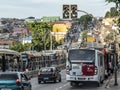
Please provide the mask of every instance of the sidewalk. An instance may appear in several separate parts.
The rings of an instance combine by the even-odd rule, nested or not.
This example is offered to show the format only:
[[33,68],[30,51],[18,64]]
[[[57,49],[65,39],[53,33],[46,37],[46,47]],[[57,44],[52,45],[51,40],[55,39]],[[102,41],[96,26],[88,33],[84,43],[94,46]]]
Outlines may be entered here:
[[117,76],[117,81],[118,85],[114,85],[115,81],[115,78],[114,73],[112,77],[113,78],[111,78],[107,89],[112,90],[120,90],[120,71],[118,71]]

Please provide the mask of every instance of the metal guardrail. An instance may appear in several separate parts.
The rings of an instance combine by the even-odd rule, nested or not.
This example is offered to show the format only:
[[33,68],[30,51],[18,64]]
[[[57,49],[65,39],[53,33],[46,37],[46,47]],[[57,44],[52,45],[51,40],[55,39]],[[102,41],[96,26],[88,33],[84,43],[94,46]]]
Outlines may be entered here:
[[39,70],[35,70],[26,72],[25,73],[29,78],[36,77]]

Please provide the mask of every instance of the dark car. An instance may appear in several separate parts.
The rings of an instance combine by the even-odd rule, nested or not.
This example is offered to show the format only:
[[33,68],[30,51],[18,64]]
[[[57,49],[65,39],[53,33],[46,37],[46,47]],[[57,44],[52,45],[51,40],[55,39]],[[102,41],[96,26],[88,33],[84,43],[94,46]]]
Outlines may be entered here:
[[31,84],[29,80],[26,75],[22,72],[1,72],[0,75],[0,90],[31,90],[32,88]]
[[38,83],[40,84],[42,82],[46,83],[46,81],[52,81],[57,82],[57,81],[61,82],[61,77],[60,70],[56,67],[44,67],[43,69],[42,67],[38,73]]

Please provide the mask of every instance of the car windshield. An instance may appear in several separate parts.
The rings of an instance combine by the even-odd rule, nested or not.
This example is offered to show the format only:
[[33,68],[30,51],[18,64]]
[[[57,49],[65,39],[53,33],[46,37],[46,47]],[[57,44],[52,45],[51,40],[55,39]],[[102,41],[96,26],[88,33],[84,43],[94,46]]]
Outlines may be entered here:
[[54,69],[52,68],[43,68],[39,71],[44,72],[53,72]]
[[14,80],[18,79],[18,78],[17,74],[0,74],[0,80]]
[[69,61],[70,60],[74,60],[87,61],[94,61],[95,59],[95,51],[94,50],[80,49],[76,49],[74,50],[70,50],[68,54]]

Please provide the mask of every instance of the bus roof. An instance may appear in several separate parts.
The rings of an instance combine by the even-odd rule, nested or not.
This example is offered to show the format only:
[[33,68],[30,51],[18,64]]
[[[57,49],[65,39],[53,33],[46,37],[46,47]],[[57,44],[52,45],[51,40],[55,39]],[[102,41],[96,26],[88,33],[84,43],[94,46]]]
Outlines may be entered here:
[[7,49],[0,49],[0,54],[10,54],[19,56],[21,54],[18,52],[13,50]]

